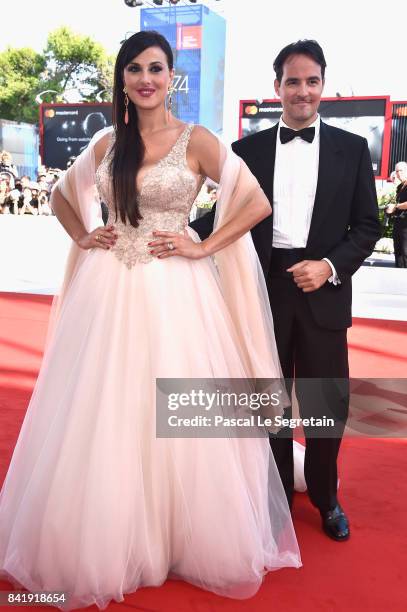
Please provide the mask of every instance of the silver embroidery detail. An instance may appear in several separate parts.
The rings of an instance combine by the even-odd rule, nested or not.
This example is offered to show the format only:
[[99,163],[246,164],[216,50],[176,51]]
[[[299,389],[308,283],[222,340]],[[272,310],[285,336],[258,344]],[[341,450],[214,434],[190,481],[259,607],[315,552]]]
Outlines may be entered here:
[[123,223],[119,218],[116,222],[112,192],[112,183],[109,167],[111,156],[110,150],[99,166],[96,173],[96,184],[101,200],[107,205],[109,212],[107,223],[114,225],[118,237],[115,245],[111,249],[115,256],[130,269],[137,263],[149,263],[155,258],[150,254],[148,244],[153,238],[152,234],[153,230],[161,230],[182,233],[188,224],[188,217],[193,203],[202,183],[197,184],[196,177],[187,165],[186,152],[193,125],[189,124],[185,129],[168,154],[149,170],[145,174],[138,199],[140,212],[143,217],[138,228]]

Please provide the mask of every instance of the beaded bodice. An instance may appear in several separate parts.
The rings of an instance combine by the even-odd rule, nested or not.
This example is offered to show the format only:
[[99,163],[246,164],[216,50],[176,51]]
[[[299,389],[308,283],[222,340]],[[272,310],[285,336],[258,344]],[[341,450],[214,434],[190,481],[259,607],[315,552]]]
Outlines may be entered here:
[[197,176],[188,167],[186,156],[187,148],[193,125],[189,124],[185,129],[167,155],[161,159],[147,171],[143,178],[138,197],[139,209],[142,217],[137,228],[116,218],[112,189],[112,179],[110,171],[111,151],[110,146],[96,173],[96,184],[100,198],[107,205],[109,212],[107,223],[114,225],[118,237],[116,243],[111,250],[129,269],[137,263],[148,263],[154,259],[146,244],[151,241],[153,230],[161,230],[181,233],[188,224],[188,217],[193,203],[201,186]]

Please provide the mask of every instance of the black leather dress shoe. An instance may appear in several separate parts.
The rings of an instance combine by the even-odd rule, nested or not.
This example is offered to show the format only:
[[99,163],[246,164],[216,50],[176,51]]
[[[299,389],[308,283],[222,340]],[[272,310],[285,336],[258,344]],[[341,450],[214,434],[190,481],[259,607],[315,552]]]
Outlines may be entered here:
[[339,504],[331,511],[325,513],[321,513],[323,531],[331,538],[337,541],[346,541],[350,536],[349,522],[343,510]]

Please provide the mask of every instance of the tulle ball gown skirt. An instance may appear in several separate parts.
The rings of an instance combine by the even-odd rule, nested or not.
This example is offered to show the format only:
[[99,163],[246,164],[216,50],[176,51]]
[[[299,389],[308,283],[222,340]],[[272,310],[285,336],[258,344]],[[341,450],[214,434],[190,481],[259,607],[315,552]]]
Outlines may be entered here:
[[226,597],[245,598],[255,595],[267,571],[302,565],[284,491],[266,438],[174,439],[156,437],[155,377],[245,377],[231,325],[210,259],[191,261],[178,257],[127,267],[108,251],[92,250],[74,278],[62,306],[59,321],[47,350],[1,494],[0,501],[0,575],[31,591],[66,592],[69,600],[62,607],[70,609],[96,604],[101,608],[142,586],[161,585],[168,577],[181,579]]

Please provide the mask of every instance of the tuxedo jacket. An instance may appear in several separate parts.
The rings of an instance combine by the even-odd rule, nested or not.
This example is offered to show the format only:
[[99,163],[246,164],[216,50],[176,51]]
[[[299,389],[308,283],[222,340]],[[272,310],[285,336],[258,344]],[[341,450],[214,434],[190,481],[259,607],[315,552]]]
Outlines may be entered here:
[[[351,326],[351,308],[352,296],[351,277],[371,253],[381,234],[374,177],[367,141],[361,137],[321,122],[318,179],[313,211],[304,259],[319,260],[325,257],[331,261],[341,282],[335,286],[327,281],[319,290],[304,294],[309,303],[315,321],[319,326],[329,329],[344,329]],[[272,205],[273,199],[274,170],[278,124],[270,129],[253,134],[233,143],[231,148],[246,162]],[[273,214],[250,230],[266,279],[268,278],[272,252],[273,228]],[[192,223],[192,228],[196,230],[203,240],[212,232],[215,210]],[[271,281],[269,291],[273,290]]]

